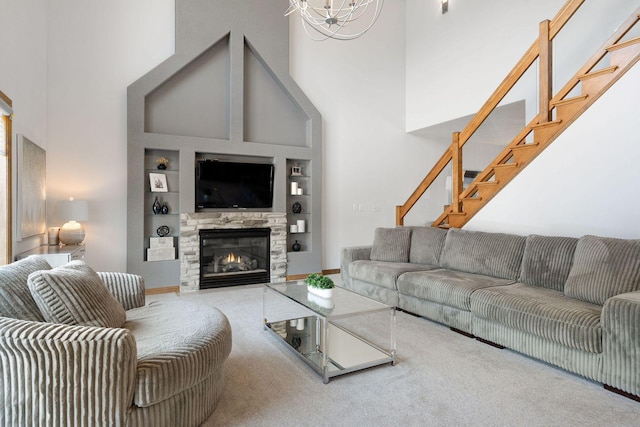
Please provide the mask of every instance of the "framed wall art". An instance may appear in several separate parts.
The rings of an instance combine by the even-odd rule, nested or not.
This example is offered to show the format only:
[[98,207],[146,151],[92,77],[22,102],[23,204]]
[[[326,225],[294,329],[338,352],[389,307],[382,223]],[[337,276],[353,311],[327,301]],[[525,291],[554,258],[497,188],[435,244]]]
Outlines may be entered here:
[[31,237],[44,234],[46,230],[46,151],[23,135],[17,134],[17,185],[18,191],[17,198],[20,239]]
[[150,189],[151,192],[168,192],[167,180],[165,174],[157,173],[149,173]]

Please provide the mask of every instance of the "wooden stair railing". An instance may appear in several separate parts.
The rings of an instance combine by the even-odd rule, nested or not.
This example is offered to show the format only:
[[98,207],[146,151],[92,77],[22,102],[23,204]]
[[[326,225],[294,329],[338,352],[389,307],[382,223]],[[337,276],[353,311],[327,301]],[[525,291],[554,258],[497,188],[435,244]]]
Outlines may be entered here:
[[[452,163],[452,203],[431,225],[444,228],[463,226],[525,167],[567,128],[640,59],[640,37],[620,42],[640,19],[640,7],[618,29],[556,95],[552,97],[551,76],[552,40],[582,4],[584,0],[567,1],[552,21],[543,21],[540,25],[540,36],[461,133],[453,133],[452,143],[433,168],[403,205],[396,207],[396,225],[403,225],[405,216],[448,164]],[[474,180],[463,192],[462,185],[462,147],[480,126],[538,57],[540,57],[540,79],[539,88],[540,112]],[[608,53],[611,66],[598,70],[593,70]],[[580,83],[582,94],[571,98],[565,97]],[[533,142],[526,141],[533,132]]]

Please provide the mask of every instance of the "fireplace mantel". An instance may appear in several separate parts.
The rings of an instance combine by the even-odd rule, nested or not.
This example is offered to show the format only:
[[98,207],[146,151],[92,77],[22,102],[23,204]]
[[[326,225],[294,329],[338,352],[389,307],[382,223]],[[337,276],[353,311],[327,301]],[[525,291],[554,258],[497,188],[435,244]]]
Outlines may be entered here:
[[197,290],[201,287],[199,283],[200,267],[200,253],[199,231],[203,229],[212,229],[223,228],[228,229],[259,228],[271,228],[270,247],[271,251],[270,258],[270,274],[271,282],[282,282],[286,280],[287,266],[286,239],[287,218],[285,213],[269,212],[201,212],[197,213],[180,213],[180,292],[188,292]]

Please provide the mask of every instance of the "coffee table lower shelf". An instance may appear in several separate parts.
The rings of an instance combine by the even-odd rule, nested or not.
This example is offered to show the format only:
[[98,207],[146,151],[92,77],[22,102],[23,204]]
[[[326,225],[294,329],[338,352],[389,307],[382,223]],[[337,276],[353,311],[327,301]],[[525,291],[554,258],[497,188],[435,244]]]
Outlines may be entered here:
[[[388,363],[395,366],[395,351],[386,351],[373,344],[365,339],[330,321],[314,316],[300,318],[274,322],[269,322],[265,319],[264,328],[282,341],[284,341],[291,350],[322,376],[325,384],[333,377]],[[327,330],[324,331],[323,322],[327,322]],[[322,349],[328,349],[326,356]],[[323,337],[326,331],[326,339]]]

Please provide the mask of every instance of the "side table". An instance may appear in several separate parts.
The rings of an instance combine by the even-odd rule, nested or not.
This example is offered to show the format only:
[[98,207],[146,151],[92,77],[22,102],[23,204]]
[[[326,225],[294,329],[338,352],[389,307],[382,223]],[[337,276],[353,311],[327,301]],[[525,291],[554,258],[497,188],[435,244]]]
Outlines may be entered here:
[[65,245],[61,246],[57,245],[43,245],[28,251],[16,255],[16,261],[27,257],[31,255],[36,255],[42,257],[53,267],[55,267],[63,265],[70,261],[75,260],[84,259],[86,246],[83,244],[79,245]]

